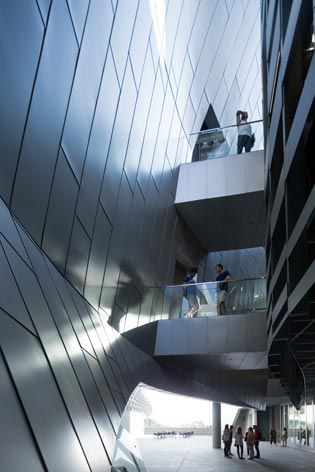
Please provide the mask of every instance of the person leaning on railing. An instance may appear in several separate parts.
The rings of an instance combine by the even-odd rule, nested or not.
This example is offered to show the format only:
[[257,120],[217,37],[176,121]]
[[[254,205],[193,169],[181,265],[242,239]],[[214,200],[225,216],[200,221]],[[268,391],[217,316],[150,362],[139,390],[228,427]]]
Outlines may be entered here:
[[188,286],[184,290],[184,296],[188,302],[188,310],[184,316],[187,317],[197,317],[198,312],[200,308],[200,303],[197,295],[198,291],[196,285],[196,278],[198,269],[194,267],[190,270],[189,274],[186,275],[183,280],[183,284]]
[[253,146],[253,142],[251,125],[247,122],[248,118],[248,112],[239,110],[236,113],[236,123],[238,127],[238,133],[237,152],[238,154],[242,153],[243,148],[245,148],[245,152],[249,152]]
[[215,265],[215,272],[218,274],[216,278],[217,286],[216,290],[217,292],[217,315],[226,315],[226,303],[228,292],[228,282],[231,278],[230,272],[224,269],[223,265],[220,263]]

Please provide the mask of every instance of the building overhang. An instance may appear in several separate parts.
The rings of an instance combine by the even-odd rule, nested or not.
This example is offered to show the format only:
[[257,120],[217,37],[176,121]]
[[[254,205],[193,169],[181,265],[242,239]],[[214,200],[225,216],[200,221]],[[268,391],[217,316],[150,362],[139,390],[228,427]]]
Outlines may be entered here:
[[175,203],[176,207],[183,218],[207,251],[227,250],[263,246],[265,238],[264,170],[264,150],[185,164],[180,167]]

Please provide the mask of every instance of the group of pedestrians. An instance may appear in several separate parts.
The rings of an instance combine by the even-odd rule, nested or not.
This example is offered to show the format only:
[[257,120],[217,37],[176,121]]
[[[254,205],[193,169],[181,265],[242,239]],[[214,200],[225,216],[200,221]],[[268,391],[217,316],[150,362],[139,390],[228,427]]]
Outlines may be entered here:
[[237,449],[237,455],[240,460],[245,460],[244,455],[244,444],[246,445],[246,449],[248,460],[252,460],[255,458],[260,459],[260,454],[259,443],[261,439],[261,433],[257,425],[252,426],[254,427],[249,427],[244,436],[243,432],[241,427],[238,427],[236,432],[234,436],[234,426],[226,424],[222,434],[222,439],[224,446],[224,456],[227,458],[231,458],[235,455],[231,452],[231,448],[233,441],[233,435],[234,437],[234,445]]
[[[200,306],[200,299],[203,295],[202,294],[196,285],[197,281],[197,275],[198,269],[194,266],[189,272],[183,279],[183,284],[185,285],[184,292],[184,296],[188,302],[188,309],[185,315],[187,317],[197,317]],[[229,271],[225,270],[224,269],[223,265],[220,263],[215,265],[215,271],[217,275],[215,281],[217,282],[216,287],[217,309],[217,315],[226,315],[226,302],[228,294],[228,282],[231,278]]]

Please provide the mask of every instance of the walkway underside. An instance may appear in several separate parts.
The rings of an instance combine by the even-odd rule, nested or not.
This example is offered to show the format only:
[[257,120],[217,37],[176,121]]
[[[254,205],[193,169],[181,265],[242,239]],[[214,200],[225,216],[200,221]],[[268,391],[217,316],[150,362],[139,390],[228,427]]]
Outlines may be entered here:
[[124,333],[123,336],[149,354],[166,370],[171,369],[186,378],[193,380],[213,390],[217,393],[211,398],[207,394],[206,398],[216,401],[217,397],[220,401],[264,409],[268,378],[266,348],[266,339],[263,328],[266,316],[262,313],[255,315],[240,315],[220,317],[162,320],[142,326]]

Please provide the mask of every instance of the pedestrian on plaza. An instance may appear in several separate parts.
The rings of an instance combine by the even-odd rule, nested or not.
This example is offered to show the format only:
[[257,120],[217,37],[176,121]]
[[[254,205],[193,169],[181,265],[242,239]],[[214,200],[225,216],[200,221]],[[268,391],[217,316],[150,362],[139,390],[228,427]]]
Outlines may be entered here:
[[229,451],[230,433],[229,425],[227,424],[226,424],[222,434],[222,439],[224,446],[224,455],[226,458],[230,458]]
[[244,460],[243,453],[243,437],[242,428],[240,427],[239,426],[235,435],[235,445],[237,449],[237,452],[239,459]]
[[287,428],[284,427],[283,430],[281,438],[282,442],[282,447],[287,447],[287,441],[288,435]]
[[270,445],[272,445],[272,444],[276,445],[276,438],[277,434],[276,430],[272,427],[270,431]]
[[255,442],[254,444],[256,452],[255,458],[261,459],[260,458],[259,442],[262,438],[261,433],[257,425],[255,425],[254,424],[253,429],[255,436]]
[[298,431],[297,436],[298,442],[299,440],[299,445],[303,444],[302,443],[302,429],[301,427]]
[[310,434],[311,433],[309,429],[307,427],[306,432],[305,443],[303,444],[309,446],[309,442]]
[[246,443],[247,453],[247,457],[249,457],[250,453],[248,444],[247,439],[248,435],[248,431],[246,431],[244,441]]
[[230,425],[229,432],[230,432],[229,443],[229,456],[233,456],[234,455],[231,451],[231,448],[233,440],[233,434],[234,426],[232,425]]
[[249,460],[253,460],[254,458],[254,450],[255,438],[255,434],[252,427],[249,427],[247,437],[247,442],[249,453]]

